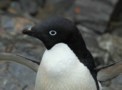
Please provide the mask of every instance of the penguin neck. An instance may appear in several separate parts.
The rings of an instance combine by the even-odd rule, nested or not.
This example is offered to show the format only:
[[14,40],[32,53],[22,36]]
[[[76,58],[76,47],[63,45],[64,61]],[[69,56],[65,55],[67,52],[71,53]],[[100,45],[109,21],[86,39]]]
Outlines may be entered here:
[[77,33],[73,35],[71,39],[69,39],[69,41],[67,43],[68,47],[69,46],[79,59],[80,61],[81,62],[88,67],[90,71],[94,70],[95,66],[94,61],[92,56],[86,47],[85,43],[80,33]]
[[73,35],[72,38],[69,39],[69,41],[67,41],[67,45],[71,48],[78,58],[81,59],[81,57],[84,58],[84,53],[87,53],[87,51],[85,43],[81,35],[77,34],[75,35]]

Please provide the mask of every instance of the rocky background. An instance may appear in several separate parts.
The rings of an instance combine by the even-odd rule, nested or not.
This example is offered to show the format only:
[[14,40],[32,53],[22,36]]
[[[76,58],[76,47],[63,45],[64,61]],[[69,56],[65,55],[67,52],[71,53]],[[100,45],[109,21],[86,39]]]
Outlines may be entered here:
[[[122,0],[0,0],[0,53],[6,52],[9,53],[20,55],[28,58],[40,61],[44,50],[44,46],[43,45],[40,41],[28,36],[26,36],[21,33],[23,28],[28,25],[32,25],[42,21],[43,20],[47,18],[52,16],[59,15],[63,16],[73,21],[77,26],[81,32],[84,38],[88,48],[91,52],[95,59],[96,66],[99,66],[108,65],[112,63],[121,61],[122,59],[122,6]],[[33,90],[35,81],[36,73],[31,70],[25,66],[12,62],[0,62],[0,90]],[[122,72],[121,74],[117,76],[112,79],[106,81],[102,81],[103,90],[122,90]]]

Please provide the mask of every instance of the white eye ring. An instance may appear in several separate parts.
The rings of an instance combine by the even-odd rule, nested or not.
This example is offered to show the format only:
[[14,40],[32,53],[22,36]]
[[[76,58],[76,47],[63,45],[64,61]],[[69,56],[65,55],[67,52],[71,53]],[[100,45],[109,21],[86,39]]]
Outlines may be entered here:
[[58,33],[54,30],[50,30],[49,33],[51,36],[54,36]]

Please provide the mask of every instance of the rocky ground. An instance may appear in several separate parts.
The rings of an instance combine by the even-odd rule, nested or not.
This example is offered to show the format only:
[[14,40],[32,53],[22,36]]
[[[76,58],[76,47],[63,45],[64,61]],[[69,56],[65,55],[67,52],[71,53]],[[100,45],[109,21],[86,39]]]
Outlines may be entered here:
[[[121,61],[122,59],[122,24],[121,26],[122,22],[121,16],[119,22],[112,22],[114,23],[110,25],[112,30],[109,30],[107,27],[110,16],[113,11],[115,6],[118,1],[119,0],[0,0],[0,53],[6,52],[9,53],[20,55],[28,58],[40,61],[44,50],[44,46],[43,45],[40,41],[35,39],[31,37],[26,36],[21,33],[23,28],[27,25],[31,25],[40,22],[48,17],[50,17],[56,15],[60,15],[65,17],[73,21],[81,32],[84,38],[88,48],[91,52],[95,59],[96,66],[100,66],[107,65],[112,63]],[[31,70],[25,66],[16,63],[10,62],[0,62],[0,90],[33,90],[35,81],[36,73]],[[103,88],[103,90],[122,90],[122,73],[112,79],[105,81],[102,82]]]

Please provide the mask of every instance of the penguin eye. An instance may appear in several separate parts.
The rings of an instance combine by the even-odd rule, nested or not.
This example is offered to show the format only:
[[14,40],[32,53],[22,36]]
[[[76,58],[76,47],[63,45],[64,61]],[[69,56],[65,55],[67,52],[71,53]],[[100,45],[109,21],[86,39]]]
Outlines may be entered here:
[[58,33],[54,30],[50,30],[49,33],[51,36],[54,36]]

